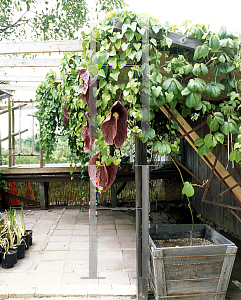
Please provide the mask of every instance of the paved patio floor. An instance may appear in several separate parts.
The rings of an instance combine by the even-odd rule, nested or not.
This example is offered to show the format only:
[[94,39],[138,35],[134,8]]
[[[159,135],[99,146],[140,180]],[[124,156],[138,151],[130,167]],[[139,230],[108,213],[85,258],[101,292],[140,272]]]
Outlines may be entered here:
[[[13,268],[8,270],[0,268],[0,295],[1,299],[7,297],[23,297],[27,298],[31,297],[68,296],[78,296],[88,297],[100,295],[106,296],[128,296],[128,299],[134,298],[136,294],[136,280],[134,279],[136,266],[135,251],[135,232],[133,223],[129,215],[119,211],[114,211],[98,210],[97,219],[97,273],[98,277],[105,277],[105,279],[84,279],[81,277],[89,277],[89,212],[87,209],[83,211],[76,208],[53,208],[55,209],[43,210],[35,209],[29,210],[25,210],[26,229],[33,229],[33,244],[25,253],[25,258],[18,261]],[[17,213],[22,212],[18,210]]]

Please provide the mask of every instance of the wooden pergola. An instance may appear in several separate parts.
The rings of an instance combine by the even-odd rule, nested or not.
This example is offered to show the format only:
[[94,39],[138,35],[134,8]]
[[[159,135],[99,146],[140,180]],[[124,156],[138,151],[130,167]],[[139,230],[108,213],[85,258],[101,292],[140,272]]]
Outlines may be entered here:
[[[136,199],[136,235],[137,279],[137,289],[138,299],[147,299],[148,295],[148,259],[147,261],[148,253],[149,221],[149,209],[148,205],[149,199],[148,191],[149,187],[149,174],[147,162],[147,147],[136,136],[135,143],[135,154],[136,152],[135,169]],[[0,55],[34,53],[75,52],[82,52],[82,41],[78,40],[67,41],[28,42],[0,42]],[[210,153],[202,157],[203,160],[211,170],[211,175],[215,174],[231,193],[239,205],[241,204],[241,188],[230,173],[226,169],[214,154]],[[16,168],[11,164],[12,150],[10,146],[9,156],[10,164],[5,174],[13,175],[17,173],[30,176],[35,176],[40,173],[44,176],[54,174],[65,174],[70,172],[72,168],[64,167],[45,167],[43,164],[42,154],[40,152],[40,165],[36,168]],[[199,137],[196,132],[197,128],[193,129],[177,111],[170,110],[165,104],[160,109],[167,117],[171,117],[178,123],[180,133],[193,148],[197,152],[198,148],[194,144],[195,140]],[[59,66],[61,61],[57,59],[0,59],[0,67],[41,67]],[[189,39],[184,35],[172,32],[169,32],[167,37],[172,40],[172,44],[181,47],[195,50],[202,42],[197,39]],[[40,78],[18,77],[0,76],[0,80],[15,82],[17,81],[22,82],[45,80]],[[30,88],[26,86],[17,86],[13,84],[0,84],[0,90],[4,91],[25,90]],[[46,185],[44,181],[40,183],[41,189],[40,204],[42,208],[45,208],[46,200]],[[121,29],[118,17],[114,23],[116,30]],[[205,79],[211,82],[214,77],[210,71]],[[219,97],[211,100],[216,101],[220,101],[224,100],[224,94],[221,93]],[[159,33],[156,39],[166,39],[166,34]],[[238,217],[234,210],[237,208],[231,207],[227,207],[234,216]],[[217,198],[219,205],[227,206],[218,195]],[[205,193],[212,192],[207,184]],[[236,72],[236,78],[241,79],[240,73]],[[89,208],[96,210],[95,203]],[[11,140],[11,134],[8,139]],[[195,177],[190,171],[191,175]]]

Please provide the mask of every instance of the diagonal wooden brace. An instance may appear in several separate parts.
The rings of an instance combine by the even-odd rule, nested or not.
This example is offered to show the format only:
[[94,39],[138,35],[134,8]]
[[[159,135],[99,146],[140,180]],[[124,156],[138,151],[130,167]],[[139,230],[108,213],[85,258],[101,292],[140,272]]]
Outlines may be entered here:
[[[180,133],[183,135],[192,130],[192,128],[180,114],[174,109],[170,110],[165,104],[164,106],[160,107],[160,109],[168,118],[171,117],[178,123]],[[228,177],[229,173],[226,169],[220,162],[221,161],[217,161],[216,167],[214,172],[216,176],[220,179],[227,177],[223,183],[228,189],[238,183],[233,178],[229,176]],[[211,169],[212,169],[216,158],[214,154],[210,152],[208,155],[201,156],[201,157],[210,168]],[[195,140],[199,138],[195,131],[189,134],[191,135],[185,136],[185,138],[193,148],[196,152],[198,152],[198,148],[194,145]],[[241,206],[241,186],[237,186],[232,190],[232,194],[240,206]]]

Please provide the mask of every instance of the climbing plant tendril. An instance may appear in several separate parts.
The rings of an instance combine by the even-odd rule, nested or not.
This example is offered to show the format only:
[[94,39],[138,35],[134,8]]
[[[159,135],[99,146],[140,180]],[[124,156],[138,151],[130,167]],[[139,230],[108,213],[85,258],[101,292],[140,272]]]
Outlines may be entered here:
[[[48,85],[52,92],[45,93],[39,88],[36,99],[42,104],[38,115],[42,129],[46,123],[45,115],[53,109],[53,122],[48,124],[43,131],[45,135],[52,138],[56,131],[56,126],[60,124],[61,132],[68,135],[70,146],[82,163],[88,163],[92,155],[91,162],[97,167],[97,178],[102,178],[97,186],[103,193],[109,186],[115,176],[115,170],[120,161],[115,155],[110,155],[108,144],[113,144],[119,149],[122,144],[126,124],[131,135],[138,135],[143,143],[152,143],[154,151],[158,151],[162,155],[179,154],[178,125],[165,117],[160,111],[160,107],[165,105],[171,109],[177,109],[188,122],[199,117],[205,117],[211,132],[195,141],[200,156],[207,155],[220,143],[224,143],[228,134],[236,135],[234,149],[230,154],[230,160],[241,161],[241,132],[239,112],[241,96],[241,82],[235,79],[235,72],[240,71],[240,37],[229,32],[223,26],[218,33],[211,32],[203,24],[192,25],[187,22],[182,29],[187,37],[201,40],[200,45],[194,50],[173,45],[171,39],[166,36],[172,31],[179,33],[182,31],[167,24],[161,25],[159,21],[150,16],[137,14],[127,11],[120,11],[115,13],[111,13],[93,29],[82,32],[83,44],[83,54],[66,53],[60,68],[63,83],[59,85]],[[142,61],[142,55],[149,51],[149,64],[148,69],[149,85],[147,88],[141,81],[142,75],[147,67]],[[149,94],[150,109],[147,115],[143,112],[139,99],[143,93]],[[148,132],[143,133],[139,125],[141,121],[150,121],[151,126]],[[142,42],[142,36],[149,30],[149,49]],[[41,140],[47,153],[51,152],[51,143]],[[115,17],[119,18],[122,27],[115,28],[113,24]],[[157,38],[159,33],[164,34],[164,39]],[[224,100],[215,101],[221,95]],[[93,107],[98,109],[93,113]],[[47,106],[46,101],[52,102]],[[93,136],[91,140],[86,136]]]

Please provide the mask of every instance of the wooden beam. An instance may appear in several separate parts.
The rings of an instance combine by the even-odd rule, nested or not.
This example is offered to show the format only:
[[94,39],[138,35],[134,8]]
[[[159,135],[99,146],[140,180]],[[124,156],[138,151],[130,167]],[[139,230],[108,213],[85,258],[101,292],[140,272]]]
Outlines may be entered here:
[[[18,75],[20,76],[12,75],[2,75],[1,73],[0,77],[0,81],[13,82],[38,82],[40,83],[45,81],[45,75],[43,76],[24,76]],[[53,81],[57,82],[61,82],[61,81],[60,77],[58,77]]]
[[62,62],[62,59],[14,59],[10,58],[12,59],[0,59],[0,67],[4,68],[7,67],[59,67]]
[[[168,32],[167,37],[167,38],[171,39],[173,44],[179,46],[192,49],[196,49],[199,46],[203,44],[203,43],[201,40],[192,38],[188,38],[187,36],[177,33],[173,32]],[[155,36],[157,37],[150,35],[150,37],[154,37],[157,39],[162,40],[166,40],[166,33],[162,32],[160,32]]]
[[[13,133],[12,132],[12,137],[14,137],[18,135],[28,131],[28,129],[26,129],[19,132]],[[6,137],[1,139],[0,140],[2,142],[9,139],[9,136]]]
[[83,50],[82,45],[82,41],[80,40],[58,40],[56,41],[32,41],[10,42],[1,42],[0,45],[0,54],[17,54],[38,53],[43,53],[64,52],[82,52]]
[[[12,107],[12,109],[11,107],[12,111],[23,107],[28,105],[25,103],[23,104],[17,105]],[[0,111],[0,114],[1,115],[8,112],[7,106],[6,105],[4,110],[2,106],[0,106],[0,110],[2,109],[2,111]]]
[[[30,165],[20,167],[22,168],[15,166],[17,167],[10,168],[12,169],[9,168],[4,171],[4,175],[11,174],[48,174],[55,173],[53,174],[60,173],[68,173],[72,171],[75,173],[79,173],[81,172],[78,167],[77,169],[74,168],[57,166],[57,164],[56,164],[53,166],[45,166],[42,168],[39,167],[39,163],[38,165],[34,164]],[[4,166],[2,167],[1,165],[1,169],[5,167]]]
[[25,203],[37,205],[39,205],[39,202],[35,200],[34,200],[24,197],[14,194],[0,190],[0,194],[5,196],[13,198],[24,202]]
[[4,90],[19,91],[36,91],[36,90],[38,87],[38,85],[32,86],[28,86],[16,85],[4,84],[0,84],[0,90]]
[[[196,49],[198,46],[203,44],[203,42],[201,40],[192,38],[188,38],[186,35],[178,34],[180,33],[170,32],[166,33],[162,31],[161,30],[158,34],[154,35],[150,32],[149,31],[149,36],[150,38],[154,38],[158,40],[165,40],[167,36],[167,38],[171,39],[173,44],[179,46],[192,49]],[[114,17],[113,25],[116,29],[121,30],[122,30],[122,23],[121,25],[120,20],[117,16],[115,19]]]
[[[227,177],[223,183],[228,187],[231,187],[238,183],[232,178],[234,177],[228,177],[229,173],[226,169],[220,162],[221,161],[217,161],[217,164],[214,172],[216,176],[220,179]],[[179,130],[182,135],[192,130],[192,128],[186,121],[176,110],[172,110],[172,112],[175,116],[175,118],[177,121],[179,125]],[[216,158],[214,154],[210,152],[208,155],[201,156],[201,157],[209,167],[211,170]],[[194,145],[194,141],[200,137],[195,133],[197,132],[192,132],[191,134],[185,137],[185,138],[193,148],[196,152],[198,152],[198,148]],[[240,186],[236,186],[232,191],[235,196],[238,200],[238,202],[241,206],[241,190]],[[169,118],[171,116],[170,111],[165,105],[160,108],[163,113]]]

